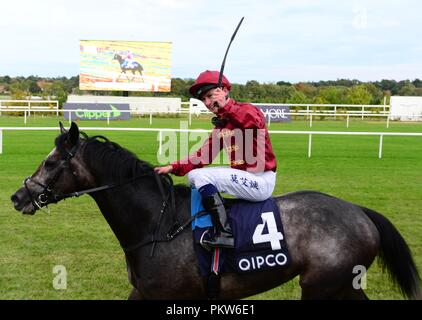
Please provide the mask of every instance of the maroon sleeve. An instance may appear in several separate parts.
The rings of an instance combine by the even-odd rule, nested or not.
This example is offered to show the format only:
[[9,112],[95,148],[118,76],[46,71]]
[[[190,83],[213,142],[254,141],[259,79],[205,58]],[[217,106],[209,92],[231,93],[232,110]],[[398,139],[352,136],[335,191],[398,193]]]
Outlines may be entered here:
[[176,161],[170,164],[173,166],[172,173],[178,176],[183,176],[193,169],[200,168],[211,163],[218,154],[222,148],[221,139],[219,135],[219,130],[214,129],[208,138],[201,147],[201,148],[191,155],[181,160]]

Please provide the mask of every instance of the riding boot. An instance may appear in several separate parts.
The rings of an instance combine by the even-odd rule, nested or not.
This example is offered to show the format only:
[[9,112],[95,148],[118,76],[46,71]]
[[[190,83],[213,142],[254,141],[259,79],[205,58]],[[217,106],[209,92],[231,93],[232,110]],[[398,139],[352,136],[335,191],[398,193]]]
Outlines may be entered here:
[[202,202],[204,207],[206,211],[210,213],[213,222],[217,230],[214,238],[207,240],[203,239],[204,245],[211,247],[230,248],[234,248],[234,240],[231,228],[228,222],[226,210],[224,206],[223,200],[219,192],[214,194],[203,198]]

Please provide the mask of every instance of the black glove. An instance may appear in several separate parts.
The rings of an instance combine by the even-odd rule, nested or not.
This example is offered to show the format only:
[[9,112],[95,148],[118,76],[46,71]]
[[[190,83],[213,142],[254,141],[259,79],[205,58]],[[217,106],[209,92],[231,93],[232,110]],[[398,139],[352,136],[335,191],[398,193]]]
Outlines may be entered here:
[[213,117],[211,120],[212,124],[216,127],[221,128],[225,127],[227,123],[227,119],[222,119],[218,117]]

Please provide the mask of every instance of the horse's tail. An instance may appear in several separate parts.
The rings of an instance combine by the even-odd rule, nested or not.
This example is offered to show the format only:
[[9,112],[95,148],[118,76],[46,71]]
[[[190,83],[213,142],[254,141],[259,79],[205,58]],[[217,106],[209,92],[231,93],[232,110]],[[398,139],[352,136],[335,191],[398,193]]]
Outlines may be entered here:
[[387,218],[376,212],[367,208],[361,207],[370,219],[375,225],[379,232],[380,236],[380,250],[379,257],[381,261],[381,265],[383,270],[387,269],[390,276],[394,283],[399,286],[403,295],[410,299],[420,299],[421,297],[420,278],[410,250],[407,244],[396,228],[394,226]]

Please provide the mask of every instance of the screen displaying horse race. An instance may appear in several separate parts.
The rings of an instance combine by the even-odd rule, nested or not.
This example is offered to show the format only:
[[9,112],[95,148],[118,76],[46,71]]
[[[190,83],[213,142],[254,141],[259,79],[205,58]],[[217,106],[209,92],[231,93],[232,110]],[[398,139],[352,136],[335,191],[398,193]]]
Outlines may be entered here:
[[171,58],[172,42],[166,42],[115,41],[96,40],[80,40],[80,90],[101,90],[136,91],[169,92],[171,88]]

